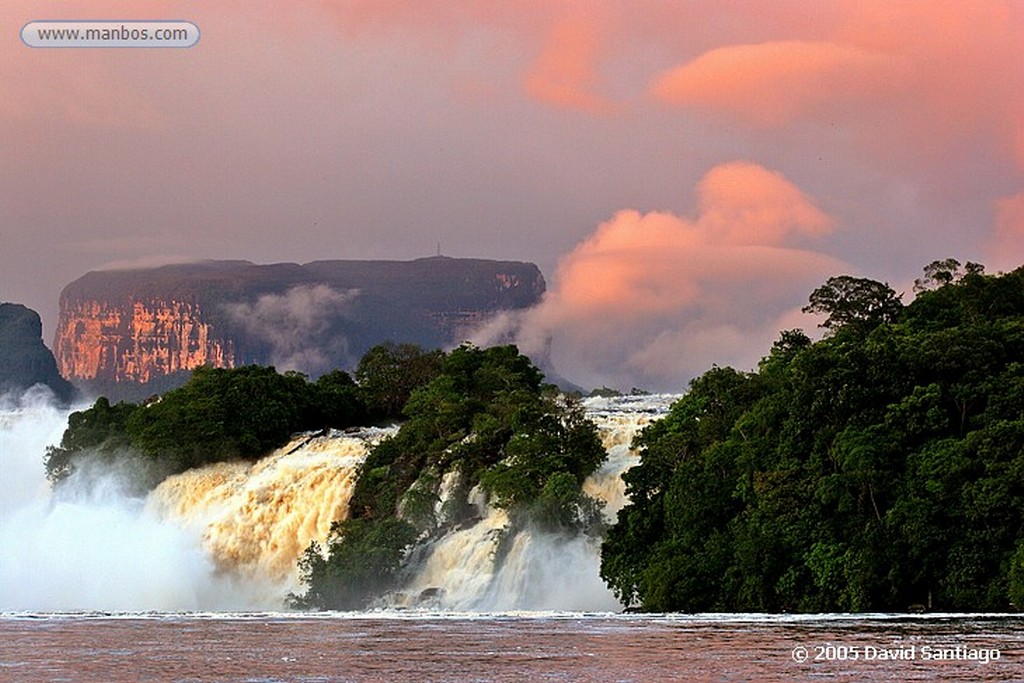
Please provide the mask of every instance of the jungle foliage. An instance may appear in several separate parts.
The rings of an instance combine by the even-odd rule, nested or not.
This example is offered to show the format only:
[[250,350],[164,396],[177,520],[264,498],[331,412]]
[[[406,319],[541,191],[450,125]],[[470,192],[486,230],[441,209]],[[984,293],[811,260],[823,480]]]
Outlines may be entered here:
[[357,385],[347,373],[336,369],[312,381],[297,372],[278,373],[273,367],[248,366],[231,369],[197,367],[186,384],[140,404],[124,402],[113,404],[101,396],[92,407],[72,414],[60,445],[47,450],[46,463],[48,478],[55,483],[67,477],[82,458],[137,458],[150,465],[154,485],[161,477],[210,463],[231,460],[256,460],[288,442],[293,433],[331,428],[337,429],[400,418],[402,409],[393,402],[412,391],[407,382],[426,382],[439,371],[439,352],[426,352],[413,345],[382,344],[369,350],[356,371],[363,384]]
[[917,283],[918,296],[906,306],[886,284],[847,277],[833,278],[811,295],[808,310],[825,315],[826,338],[814,343],[801,331],[785,331],[754,373],[716,367],[697,378],[666,418],[649,426],[635,440],[643,461],[624,476],[630,500],[603,543],[601,574],[625,605],[652,611],[904,611],[912,606],[951,611],[998,611],[1024,607],[1024,268],[999,276],[984,275],[982,267],[949,259],[931,264]]
[[[410,545],[475,519],[480,513],[468,500],[468,492],[478,485],[489,494],[490,502],[509,511],[511,523],[506,535],[528,525],[555,532],[594,531],[600,524],[600,506],[581,491],[581,483],[606,457],[594,424],[585,418],[579,403],[559,396],[554,388],[543,383],[543,374],[512,345],[481,349],[465,344],[444,355],[439,375],[411,391],[404,408],[406,419],[397,433],[372,449],[364,462],[350,504],[350,518],[334,526],[325,548],[312,545],[299,565],[308,593],[293,600],[300,607],[359,609],[392,586]],[[448,481],[449,494],[441,506],[442,481]]]

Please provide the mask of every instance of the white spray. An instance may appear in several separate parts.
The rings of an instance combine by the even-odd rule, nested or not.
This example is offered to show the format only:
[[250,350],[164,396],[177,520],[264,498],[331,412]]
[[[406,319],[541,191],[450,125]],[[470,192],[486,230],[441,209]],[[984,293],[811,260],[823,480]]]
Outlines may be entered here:
[[126,495],[123,474],[98,465],[80,468],[54,496],[45,478],[43,457],[47,446],[58,443],[66,425],[67,411],[60,411],[38,396],[23,398],[15,408],[9,400],[0,410],[0,611],[145,610],[237,609],[253,606],[246,596],[246,589],[226,576],[219,576],[196,536],[185,529],[147,512],[143,500]]

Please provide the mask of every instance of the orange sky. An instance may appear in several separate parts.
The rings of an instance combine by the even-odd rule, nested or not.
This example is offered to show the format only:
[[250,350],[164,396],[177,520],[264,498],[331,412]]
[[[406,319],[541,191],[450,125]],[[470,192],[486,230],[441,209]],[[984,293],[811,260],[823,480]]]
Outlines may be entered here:
[[[302,2],[14,2],[0,6],[0,297],[39,308],[51,333],[60,287],[88,270],[107,265],[201,258],[244,258],[260,261],[429,256],[439,242],[447,255],[532,260],[546,273],[552,296],[519,330],[524,345],[547,343],[571,380],[676,387],[711,363],[753,363],[782,325],[814,327],[794,314],[812,288],[839,269],[904,285],[929,261],[950,256],[1004,270],[1024,263],[1024,2],[699,2],[527,0],[507,3],[395,0]],[[22,46],[17,33],[31,19],[164,19],[192,20],[203,31],[199,45],[188,50],[38,50]]]

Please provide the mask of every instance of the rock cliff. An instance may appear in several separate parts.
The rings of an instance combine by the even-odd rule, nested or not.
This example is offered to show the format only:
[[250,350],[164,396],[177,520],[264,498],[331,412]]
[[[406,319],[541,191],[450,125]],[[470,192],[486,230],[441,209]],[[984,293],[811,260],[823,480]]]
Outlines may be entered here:
[[242,261],[211,261],[149,269],[91,272],[67,286],[60,296],[60,316],[55,342],[57,364],[66,378],[112,395],[125,395],[131,384],[159,391],[181,382],[190,370],[201,365],[228,367],[249,363],[270,364],[315,375],[336,367],[351,368],[365,350],[382,341],[413,342],[429,348],[457,344],[475,326],[497,311],[529,307],[538,302],[546,286],[537,266],[527,263],[437,257],[408,261],[321,261],[304,264],[257,265]]
[[42,325],[38,313],[20,304],[0,303],[0,394],[19,393],[37,384],[47,385],[61,402],[68,402],[73,396],[74,389],[59,373],[53,356],[42,340]]

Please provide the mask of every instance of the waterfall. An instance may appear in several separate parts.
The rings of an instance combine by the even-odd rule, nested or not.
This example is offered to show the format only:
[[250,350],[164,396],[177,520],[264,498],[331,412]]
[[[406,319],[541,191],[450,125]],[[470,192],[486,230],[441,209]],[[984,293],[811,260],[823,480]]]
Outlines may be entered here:
[[[0,414],[3,464],[0,530],[0,610],[129,609],[199,610],[280,608],[288,592],[301,592],[296,562],[311,542],[325,540],[334,521],[346,518],[358,468],[370,447],[395,428],[296,435],[291,442],[255,463],[219,463],[169,477],[144,499],[133,498],[119,482],[125,473],[83,466],[54,496],[46,487],[41,460],[45,445],[57,442],[67,414],[41,406]],[[599,539],[523,530],[507,538],[508,515],[486,504],[486,495],[477,487],[469,496],[480,512],[480,520],[420,546],[411,557],[401,589],[381,601],[383,606],[467,610],[611,610],[618,606],[598,576]],[[663,414],[674,396],[586,399],[584,408],[597,425],[610,458],[584,484],[585,492],[605,502],[609,522],[626,501],[620,474],[638,461],[628,444],[642,427]],[[438,508],[460,489],[452,472],[440,478]]]
[[286,445],[256,463],[221,463],[192,470],[168,478],[150,494],[146,507],[156,514],[199,532],[204,548],[219,571],[276,586],[280,596],[300,590],[296,561],[311,542],[325,540],[334,521],[345,519],[359,466],[365,458],[368,448],[396,429],[370,429],[299,435]]
[[13,411],[0,409],[0,593],[0,611],[149,610],[249,609],[262,604],[252,593],[252,587],[218,573],[196,537],[180,526],[146,510],[145,500],[131,495],[125,482],[132,472],[100,463],[85,463],[54,493],[47,484],[43,463],[44,448],[59,441],[69,414],[39,402]]
[[[458,610],[616,610],[621,607],[599,577],[600,541],[582,535],[570,536],[525,530],[506,540],[508,552],[499,558],[499,546],[508,518],[502,510],[486,507],[486,516],[473,526],[449,532],[431,544],[404,588],[382,601],[387,606],[411,606]],[[627,502],[621,474],[639,462],[638,455],[629,449],[632,439],[643,427],[666,413],[669,405],[678,396],[656,395],[637,397],[594,398],[583,401],[587,414],[596,424],[604,447],[609,455],[604,464],[584,482],[583,489],[589,495],[603,502],[605,518],[612,523],[617,513]]]

